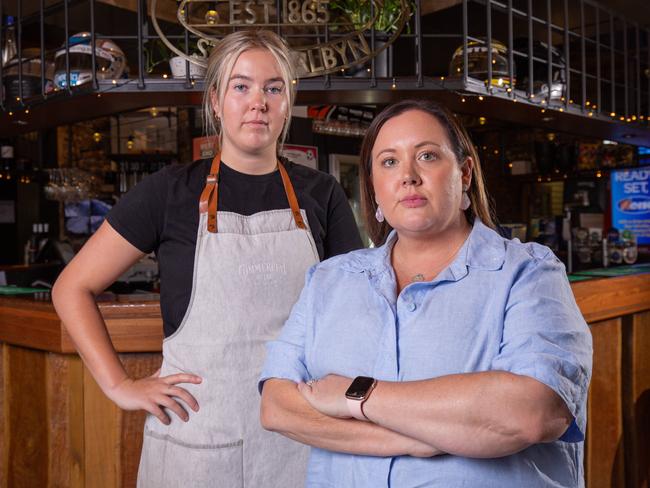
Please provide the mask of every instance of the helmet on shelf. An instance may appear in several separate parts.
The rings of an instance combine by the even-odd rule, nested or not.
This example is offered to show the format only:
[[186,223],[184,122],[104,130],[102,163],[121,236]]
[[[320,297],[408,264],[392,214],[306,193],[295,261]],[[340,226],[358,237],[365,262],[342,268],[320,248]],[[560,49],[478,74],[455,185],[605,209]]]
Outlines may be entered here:
[[[559,101],[566,96],[566,62],[560,50],[541,41],[533,40],[533,95],[542,99],[547,98],[549,94],[547,61],[548,57],[549,49],[551,54],[551,76],[550,99]],[[517,81],[516,88],[525,92],[530,96],[529,89],[529,69],[528,62],[522,62],[517,65]],[[515,50],[524,54],[528,57],[528,38],[517,38],[513,44]]]
[[[477,79],[488,84],[488,50],[487,41],[482,40],[472,40],[467,42],[468,74],[470,78]],[[510,86],[510,69],[508,57],[508,51],[505,45],[494,39],[491,41],[492,61],[492,78],[489,82],[492,86],[505,87]],[[451,60],[449,77],[456,77],[462,76],[464,67],[463,64],[463,56],[464,46],[461,44],[454,52]],[[517,73],[513,65],[513,76]]]
[[[70,86],[78,86],[90,82],[92,78],[92,59],[91,34],[87,32],[81,32],[70,37],[69,44]],[[128,70],[126,58],[122,49],[110,39],[96,39],[94,45],[96,64],[96,75],[98,80],[113,79],[121,78]],[[57,88],[67,88],[65,46],[55,53],[55,70],[54,81]]]

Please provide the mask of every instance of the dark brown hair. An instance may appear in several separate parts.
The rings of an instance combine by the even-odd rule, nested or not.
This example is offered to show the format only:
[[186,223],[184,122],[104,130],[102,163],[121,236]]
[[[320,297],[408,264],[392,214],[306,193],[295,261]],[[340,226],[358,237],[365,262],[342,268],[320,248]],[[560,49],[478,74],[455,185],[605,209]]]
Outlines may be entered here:
[[469,223],[473,223],[476,216],[487,226],[494,229],[495,225],[492,208],[486,190],[481,167],[477,152],[466,131],[453,114],[444,107],[435,102],[427,100],[405,100],[387,107],[374,119],[367,131],[362,144],[360,156],[360,177],[362,205],[366,223],[366,228],[371,239],[378,246],[383,244],[392,227],[385,221],[380,223],[374,218],[377,207],[372,176],[372,150],[379,132],[387,121],[410,110],[418,110],[433,116],[444,128],[459,165],[463,165],[467,158],[471,158],[473,162],[471,183],[468,193],[472,205],[464,212]]

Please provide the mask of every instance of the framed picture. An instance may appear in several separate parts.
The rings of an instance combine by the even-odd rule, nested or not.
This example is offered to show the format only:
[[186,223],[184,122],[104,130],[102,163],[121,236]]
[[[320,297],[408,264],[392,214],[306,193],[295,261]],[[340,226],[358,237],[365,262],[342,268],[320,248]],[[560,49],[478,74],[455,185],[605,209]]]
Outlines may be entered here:
[[373,246],[365,229],[364,220],[361,207],[361,197],[359,171],[359,158],[357,155],[337,154],[329,154],[329,171],[337,180],[341,185],[347,197],[352,210],[364,245],[369,246]]
[[281,155],[295,163],[304,165],[313,169],[318,170],[318,148],[314,146],[299,145],[293,144],[285,144],[282,149]]

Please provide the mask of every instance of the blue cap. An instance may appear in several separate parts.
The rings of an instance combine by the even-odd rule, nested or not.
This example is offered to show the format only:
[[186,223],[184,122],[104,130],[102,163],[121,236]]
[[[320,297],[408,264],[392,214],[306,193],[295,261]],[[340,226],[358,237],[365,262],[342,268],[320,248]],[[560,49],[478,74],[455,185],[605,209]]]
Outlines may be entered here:
[[14,25],[15,23],[15,17],[10,15],[7,15],[6,18],[6,25],[9,26]]

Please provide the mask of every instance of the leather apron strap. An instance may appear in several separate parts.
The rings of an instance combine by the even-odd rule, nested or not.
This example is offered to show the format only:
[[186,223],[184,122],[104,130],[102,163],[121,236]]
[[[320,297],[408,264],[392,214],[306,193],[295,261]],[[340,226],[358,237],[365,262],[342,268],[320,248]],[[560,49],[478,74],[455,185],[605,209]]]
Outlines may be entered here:
[[[206,184],[201,194],[200,198],[199,207],[200,213],[208,212],[207,227],[210,233],[217,233],[217,213],[218,191],[220,163],[221,164],[220,153],[217,153],[212,162],[209,174],[206,178]],[[307,229],[302,217],[296,195],[294,189],[287,172],[282,162],[278,160],[278,166],[287,198],[297,227],[301,229]]]

